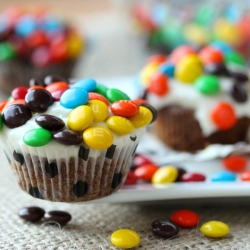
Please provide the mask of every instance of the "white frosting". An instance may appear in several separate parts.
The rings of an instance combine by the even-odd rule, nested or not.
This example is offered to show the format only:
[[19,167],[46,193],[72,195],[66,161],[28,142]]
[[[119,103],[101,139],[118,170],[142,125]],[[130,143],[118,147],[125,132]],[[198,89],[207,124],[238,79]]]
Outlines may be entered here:
[[[25,155],[27,154],[36,155],[50,159],[55,159],[62,158],[69,159],[72,157],[78,157],[78,153],[80,145],[82,145],[86,148],[88,148],[84,142],[79,145],[75,146],[67,146],[59,143],[52,139],[47,145],[39,147],[33,147],[26,145],[23,141],[23,137],[25,133],[32,129],[41,127],[35,122],[36,117],[42,114],[49,114],[63,119],[67,128],[67,118],[72,109],[67,109],[61,106],[59,102],[55,102],[46,112],[33,114],[32,118],[23,125],[19,127],[13,129],[3,126],[3,128],[0,132],[0,142],[3,143],[5,148],[9,148],[11,151],[15,150]],[[134,130],[131,134],[123,135],[118,135],[113,132],[114,139],[113,144],[118,146],[115,148],[128,147],[132,143],[137,145],[146,128],[147,127],[143,127]],[[101,154],[101,150],[90,149],[89,157],[97,157]],[[94,123],[90,126],[98,125],[106,127],[105,121],[100,123]],[[132,137],[137,136],[136,142],[131,142],[130,136]],[[14,152],[8,152],[11,154]]]
[[[195,88],[193,84],[189,84],[183,83],[173,78],[169,78],[169,92],[165,96],[161,97],[158,96],[153,93],[148,93],[147,98],[150,104],[151,104],[158,110],[168,105],[173,104],[177,104],[194,110],[194,115],[199,123],[202,130],[203,135],[207,136],[218,130],[218,129],[212,121],[210,117],[210,112],[211,108],[215,106],[218,102],[225,101],[231,104],[234,108],[237,118],[246,117],[250,117],[250,97],[246,102],[242,103],[236,102],[230,94],[229,91],[233,84],[233,79],[228,77],[220,77],[219,80],[221,90],[217,94],[207,95],[201,93]],[[232,70],[244,72],[244,68],[234,67],[230,66],[231,71]],[[246,92],[248,90],[246,85]],[[249,83],[246,84],[249,85]]]

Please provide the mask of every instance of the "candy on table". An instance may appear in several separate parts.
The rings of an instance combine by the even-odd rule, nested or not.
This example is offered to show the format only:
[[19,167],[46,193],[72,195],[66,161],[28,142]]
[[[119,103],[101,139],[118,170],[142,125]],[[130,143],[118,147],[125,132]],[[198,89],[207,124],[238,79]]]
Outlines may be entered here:
[[55,210],[47,212],[44,214],[44,220],[48,222],[59,223],[60,225],[64,225],[68,223],[71,219],[72,218],[70,213],[63,211],[58,210]]
[[113,245],[120,248],[129,249],[138,246],[140,242],[140,236],[136,231],[129,229],[121,229],[114,231],[110,237],[110,240]]
[[[38,126],[24,133],[23,140],[26,145],[33,147],[38,147],[46,145],[52,140],[65,145],[77,145],[83,142],[91,148],[102,150],[109,148],[112,144],[114,139],[113,133],[119,136],[129,134],[137,128],[146,126],[156,119],[157,111],[149,104],[138,104],[129,99],[127,95],[118,89],[108,88],[98,83],[93,79],[87,78],[71,83],[66,79],[57,76],[50,75],[45,78],[43,82],[35,79],[30,80],[31,89],[24,87],[18,87],[12,91],[13,101],[1,101],[0,130],[4,125],[12,129],[23,125],[35,115],[35,122]],[[45,113],[56,101],[63,107],[67,109],[71,109],[66,122],[58,117],[51,115]],[[57,97],[52,97],[55,92]],[[131,137],[131,141],[137,138]],[[102,91],[102,95],[98,93]]]
[[[1,13],[0,20],[1,27],[0,34],[0,61],[10,60],[14,58],[19,58],[23,60],[28,61],[37,67],[44,67],[53,64],[61,63],[79,57],[79,56],[83,50],[84,45],[81,37],[69,23],[65,22],[62,18],[46,9],[41,10],[41,6],[30,8],[12,6]],[[18,13],[13,19],[13,13]]]
[[237,172],[241,171],[245,169],[247,169],[246,168],[248,164],[247,158],[245,156],[233,155],[231,156],[225,157],[222,161],[223,166],[228,170],[230,171]]
[[163,166],[156,171],[153,175],[151,180],[152,184],[164,184],[173,182],[177,179],[178,175],[178,171],[174,166],[170,166],[170,165],[168,166]]
[[34,222],[38,221],[43,218],[43,217],[45,213],[44,209],[41,208],[36,206],[31,206],[29,207],[24,207],[19,210],[18,214],[20,217],[21,218],[27,221]]
[[205,223],[200,227],[200,229],[201,233],[208,237],[215,238],[220,238],[225,236],[230,233],[230,228],[226,223],[219,221],[209,221]]
[[188,228],[195,227],[198,225],[199,221],[199,217],[196,213],[191,210],[185,209],[181,210],[178,210],[172,213],[170,217],[170,220],[178,226],[185,228]]
[[220,172],[213,173],[210,177],[211,181],[214,182],[231,182],[236,180],[236,174],[232,172],[228,171],[218,171]]
[[205,181],[206,177],[206,176],[200,173],[188,172],[186,173],[184,173],[181,177],[181,182],[201,182]]
[[179,229],[174,223],[173,223],[168,220],[163,219],[159,219],[154,221],[151,223],[151,230],[154,235],[162,238],[169,239],[173,238],[178,235]]

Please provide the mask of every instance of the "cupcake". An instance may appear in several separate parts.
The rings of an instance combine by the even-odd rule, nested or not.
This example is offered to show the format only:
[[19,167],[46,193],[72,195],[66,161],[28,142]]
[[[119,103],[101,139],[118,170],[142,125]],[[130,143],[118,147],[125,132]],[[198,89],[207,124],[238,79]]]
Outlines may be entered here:
[[149,105],[139,105],[118,89],[108,88],[101,84],[97,84],[95,80],[89,78],[77,81],[69,86],[66,82],[53,82],[45,87],[39,86],[34,86],[24,91],[21,87],[12,92],[14,100],[8,102],[0,103],[1,110],[0,121],[0,142],[12,168],[16,174],[20,187],[34,197],[52,201],[67,202],[81,202],[100,198],[115,192],[124,182],[140,139],[145,131],[147,125],[153,121],[155,116],[154,109]]
[[234,144],[238,142],[247,142],[249,128],[250,116],[249,81],[247,68],[244,65],[244,58],[229,46],[220,46],[218,42],[217,44],[212,44],[198,51],[188,45],[184,45],[177,48],[168,56],[162,55],[156,55],[151,57],[144,68],[139,75],[139,79],[143,86],[145,92],[143,97],[158,110],[158,117],[151,130],[153,134],[169,148],[177,151],[196,152],[203,149],[212,144]]
[[11,7],[3,12],[0,16],[0,23],[1,27],[0,32],[0,90],[9,96],[11,90],[20,85],[27,86],[31,77],[42,79],[47,75],[52,74],[60,75],[66,78],[70,78],[72,74],[78,59],[82,52],[84,46],[82,37],[71,24],[66,22],[62,18],[47,10],[40,8],[28,9],[15,7]]
[[175,48],[183,44],[190,44],[197,47],[205,46],[215,40],[228,43],[235,49],[248,58],[250,54],[249,45],[250,37],[250,33],[248,28],[250,23],[250,10],[248,4],[241,2],[236,2],[231,0],[219,1],[212,0],[212,1],[187,1],[169,1],[165,2],[161,1],[140,1],[132,6],[132,16],[136,23],[141,29],[140,35],[146,42],[149,49],[159,53],[169,53]]

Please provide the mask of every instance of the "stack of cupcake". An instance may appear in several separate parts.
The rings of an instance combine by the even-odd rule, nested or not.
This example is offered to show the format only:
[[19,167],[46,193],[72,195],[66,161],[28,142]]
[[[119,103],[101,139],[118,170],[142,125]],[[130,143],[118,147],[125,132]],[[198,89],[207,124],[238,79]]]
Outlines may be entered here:
[[245,66],[245,61],[243,57],[229,46],[222,43],[217,42],[198,50],[188,45],[183,45],[176,48],[169,56],[163,55],[156,55],[151,57],[139,75],[139,80],[145,90],[144,96],[158,111],[158,117],[152,129],[153,133],[168,147],[178,151],[182,151],[195,152],[203,149],[212,144],[234,144],[238,142],[245,142],[249,140],[248,135],[250,120],[250,112],[249,83],[248,70]]
[[55,74],[68,78],[72,77],[72,73],[76,63],[84,48],[84,41],[82,35],[69,23],[65,22],[62,18],[46,9],[40,7],[32,8],[10,7],[0,14],[0,91],[9,95],[12,89],[16,86],[21,85],[28,86],[29,80],[33,78],[43,79],[46,75]]

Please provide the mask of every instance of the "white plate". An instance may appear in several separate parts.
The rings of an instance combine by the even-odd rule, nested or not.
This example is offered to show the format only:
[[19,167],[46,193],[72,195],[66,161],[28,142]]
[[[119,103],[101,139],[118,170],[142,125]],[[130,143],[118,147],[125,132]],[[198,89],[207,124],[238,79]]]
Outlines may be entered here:
[[203,182],[177,183],[173,183],[165,185],[160,185],[156,186],[149,184],[127,185],[123,186],[119,191],[109,196],[96,200],[90,202],[92,203],[117,202],[131,202],[152,201],[171,200],[208,198],[227,197],[243,197],[250,196],[250,182],[245,182],[241,181],[238,174],[236,181],[232,182],[212,182],[210,179],[211,174],[215,173],[219,171],[225,170],[222,164],[220,159],[216,159],[211,161],[201,162],[188,162],[178,163],[177,165],[184,168],[188,172],[198,172],[203,174],[206,176],[206,180]]
[[[250,148],[243,143],[232,146],[233,145],[214,145],[196,154],[180,153],[174,152],[164,147],[164,145],[148,132],[143,138],[139,145],[137,152],[148,155],[153,148],[154,154],[149,157],[156,163],[160,165],[171,163],[177,166],[182,167],[188,172],[197,172],[205,175],[207,179],[203,182],[177,183],[173,183],[166,185],[155,186],[150,184],[143,184],[123,186],[119,191],[109,196],[89,202],[92,203],[101,203],[110,202],[114,203],[127,202],[139,202],[144,201],[148,202],[155,201],[171,200],[192,199],[225,197],[243,197],[250,196],[250,182],[245,182],[241,181],[238,174],[235,182],[211,182],[210,177],[212,174],[220,171],[225,170],[220,159],[233,152],[250,152]],[[132,77],[123,77],[125,78],[109,79],[100,79],[99,82],[113,88],[116,87],[124,91],[132,98],[137,98],[140,92],[139,88]]]

